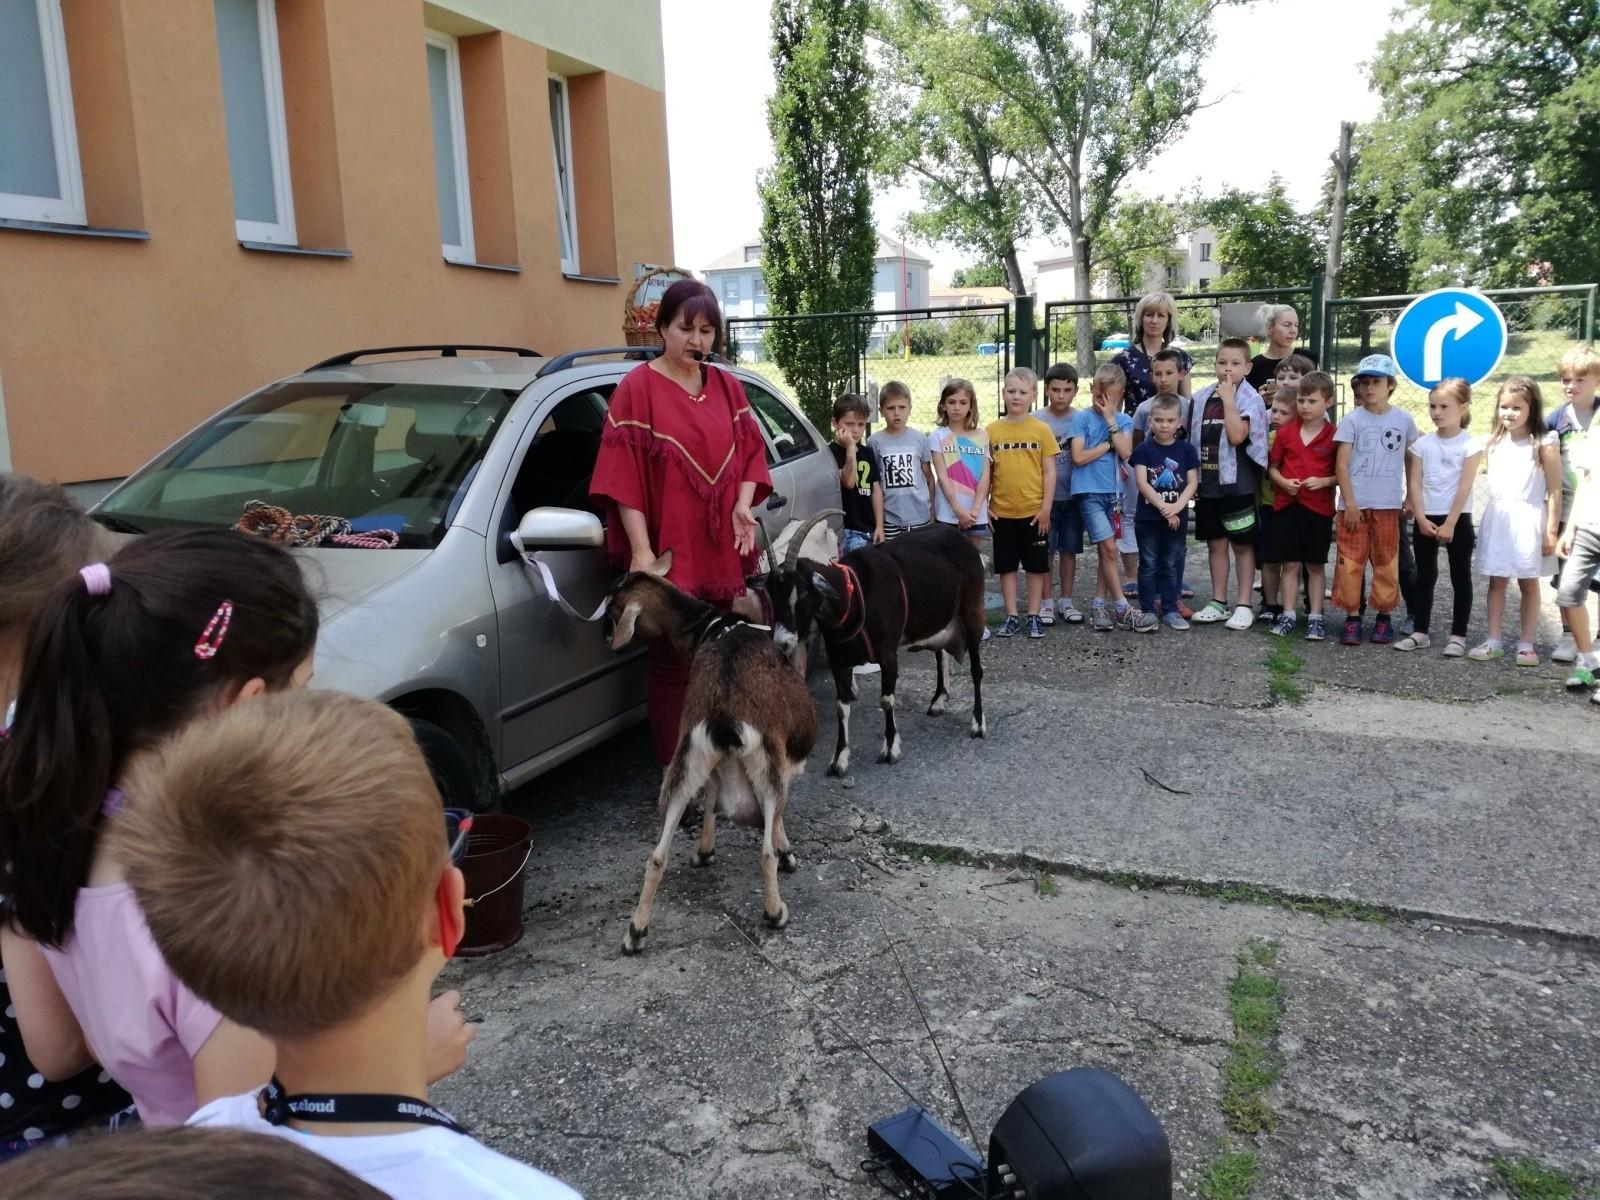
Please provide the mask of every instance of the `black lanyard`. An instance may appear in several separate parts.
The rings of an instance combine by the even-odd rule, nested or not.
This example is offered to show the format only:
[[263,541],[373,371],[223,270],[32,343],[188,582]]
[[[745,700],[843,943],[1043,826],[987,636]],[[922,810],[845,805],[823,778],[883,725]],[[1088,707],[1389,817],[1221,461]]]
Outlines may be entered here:
[[275,1075],[258,1096],[262,1103],[262,1115],[267,1122],[276,1126],[286,1125],[290,1120],[326,1123],[389,1123],[398,1122],[436,1126],[464,1135],[469,1131],[447,1114],[424,1101],[409,1096],[378,1094],[287,1094]]

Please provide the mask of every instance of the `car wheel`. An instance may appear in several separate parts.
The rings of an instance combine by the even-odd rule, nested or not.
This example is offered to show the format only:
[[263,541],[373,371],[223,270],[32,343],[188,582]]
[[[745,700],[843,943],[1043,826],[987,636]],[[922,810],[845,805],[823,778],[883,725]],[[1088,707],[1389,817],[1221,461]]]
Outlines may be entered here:
[[414,736],[423,754],[445,807],[465,809],[476,812],[485,811],[493,806],[486,793],[472,755],[443,727],[421,718],[410,718]]

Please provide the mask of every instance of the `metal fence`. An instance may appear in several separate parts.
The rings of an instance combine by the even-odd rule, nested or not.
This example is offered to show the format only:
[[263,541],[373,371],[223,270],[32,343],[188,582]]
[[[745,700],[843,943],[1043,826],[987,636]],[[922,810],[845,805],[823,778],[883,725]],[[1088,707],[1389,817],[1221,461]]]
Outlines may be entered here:
[[[891,379],[905,383],[912,394],[912,424],[925,430],[935,425],[938,393],[949,378],[967,378],[975,385],[980,413],[999,413],[1001,383],[1013,357],[1011,308],[1005,304],[962,307],[728,318],[726,325],[728,356],[768,377],[801,402],[815,422],[819,400],[847,390],[865,394],[874,405],[878,390]],[[792,370],[805,371],[805,378],[790,379],[777,361],[788,345]]]
[[[1260,338],[1262,330],[1257,312],[1262,304],[1292,304],[1302,317],[1302,342],[1313,345],[1320,336],[1320,279],[1303,285],[1266,289],[1202,291],[1175,295],[1175,345],[1185,349],[1195,361],[1190,379],[1195,390],[1215,381],[1215,355],[1219,342],[1226,337]],[[1083,374],[1115,356],[1139,332],[1133,328],[1133,318],[1140,296],[1047,302],[1045,306],[1045,326],[1042,344],[1048,361],[1072,361]],[[1078,336],[1082,324],[1088,324],[1092,361],[1079,361]]]
[[[1508,350],[1496,372],[1496,378],[1517,374],[1527,374],[1546,387],[1546,409],[1553,408],[1559,395],[1557,365],[1562,354],[1572,346],[1592,341],[1596,336],[1597,284],[1530,288],[1492,289],[1482,293],[1494,301],[1506,318],[1509,334]],[[1342,410],[1347,382],[1362,357],[1370,353],[1392,353],[1390,342],[1395,321],[1417,295],[1339,298],[1326,303],[1326,339],[1323,356],[1324,368],[1338,380]],[[1427,415],[1426,391],[1402,378],[1393,401],[1422,419]]]

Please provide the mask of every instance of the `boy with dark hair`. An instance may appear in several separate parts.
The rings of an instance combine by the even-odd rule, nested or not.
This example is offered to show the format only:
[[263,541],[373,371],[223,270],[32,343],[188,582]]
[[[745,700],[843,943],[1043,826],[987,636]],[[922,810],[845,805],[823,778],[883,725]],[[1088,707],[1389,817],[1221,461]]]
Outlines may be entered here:
[[[1153,612],[1134,612],[1125,597],[1121,579],[1122,565],[1118,550],[1121,496],[1120,462],[1132,454],[1132,420],[1121,410],[1126,378],[1122,368],[1111,362],[1099,366],[1091,382],[1092,405],[1075,416],[1068,435],[1074,467],[1072,489],[1088,540],[1095,545],[1098,559],[1098,588],[1091,607],[1091,627],[1098,632],[1108,632],[1118,624],[1143,632],[1153,628],[1157,620]],[[1112,610],[1107,611],[1106,601],[1112,601]]]
[[1306,574],[1307,640],[1320,641],[1326,636],[1323,610],[1326,564],[1332,536],[1336,476],[1334,430],[1325,417],[1334,400],[1334,382],[1327,374],[1313,371],[1301,379],[1295,390],[1295,418],[1280,426],[1269,453],[1269,474],[1274,485],[1274,514],[1265,562],[1281,566],[1282,612],[1270,631],[1282,638],[1294,632],[1297,624],[1296,604],[1303,565]]
[[841,557],[860,547],[884,541],[884,495],[881,471],[877,456],[865,439],[868,405],[861,396],[845,392],[835,400],[832,417],[834,439],[830,446],[838,470],[841,493],[840,506],[844,514],[839,550]]
[[577,1193],[533,1168],[488,1150],[427,1101],[427,1028],[430,989],[464,932],[463,875],[453,864],[438,792],[406,719],[379,702],[320,690],[273,693],[191,724],[128,772],[126,804],[110,827],[118,855],[164,961],[181,981],[230,1020],[266,1035],[276,1051],[276,1072],[266,1088],[205,1104],[189,1122],[276,1134],[328,1158],[399,1200],[512,1196],[572,1200]]
[[934,486],[930,452],[926,435],[908,424],[911,408],[911,395],[906,385],[896,379],[885,383],[879,393],[879,414],[885,422],[884,428],[868,438],[868,445],[877,458],[882,482],[885,539],[895,538],[907,532],[929,527],[933,519],[932,498]]
[[[1134,521],[1139,549],[1138,587],[1141,610],[1153,615],[1159,598],[1163,621],[1174,630],[1184,631],[1190,627],[1177,608],[1187,533],[1188,505],[1198,485],[1199,458],[1193,445],[1176,438],[1181,403],[1176,395],[1158,394],[1150,402],[1150,437],[1136,446],[1130,459],[1140,496]],[[1154,632],[1154,621],[1134,626],[1140,632]]]
[[1052,613],[1048,579],[1045,600],[1041,609],[1041,622],[1046,625],[1052,625],[1056,614],[1066,623],[1080,624],[1085,618],[1073,605],[1076,577],[1077,557],[1083,550],[1083,529],[1080,515],[1071,495],[1072,464],[1068,442],[1069,430],[1074,415],[1073,404],[1079,388],[1079,373],[1069,362],[1057,362],[1048,369],[1045,376],[1046,408],[1038,416],[1051,430],[1058,444],[1054,497],[1052,502],[1048,550],[1059,558],[1058,568],[1060,592]]

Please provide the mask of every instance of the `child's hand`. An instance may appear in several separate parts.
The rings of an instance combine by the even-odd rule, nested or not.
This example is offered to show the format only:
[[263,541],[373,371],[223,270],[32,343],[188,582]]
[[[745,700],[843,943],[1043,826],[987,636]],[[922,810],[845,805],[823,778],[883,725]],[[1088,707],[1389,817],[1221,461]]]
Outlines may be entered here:
[[1362,511],[1351,503],[1344,511],[1344,525],[1347,530],[1354,531],[1361,527]]
[[1442,544],[1449,544],[1453,539],[1455,527],[1455,519],[1450,519],[1440,524],[1433,526],[1433,537]]
[[1543,545],[1542,554],[1547,557],[1554,554],[1558,540],[1555,531],[1547,529],[1543,541]]
[[1575,526],[1569,525],[1558,541],[1556,553],[1560,558],[1571,558],[1574,543]]
[[1263,383],[1260,393],[1264,400],[1271,401],[1278,388],[1278,384],[1276,379],[1269,379]]
[[836,440],[847,452],[855,448],[856,444],[856,440],[853,434],[849,429],[843,428],[839,428],[836,432]]
[[1050,528],[1051,508],[1048,501],[1041,507],[1034,520],[1034,524],[1041,535],[1047,534]]
[[885,533],[882,526],[876,527],[872,536],[873,544],[882,544],[885,540]]
[[1176,512],[1172,512],[1167,515],[1167,522],[1169,529],[1176,530],[1179,528],[1180,518]]
[[1224,378],[1217,383],[1217,394],[1225,405],[1236,402],[1238,390],[1238,384],[1232,380]]
[[1302,481],[1301,485],[1304,489],[1316,491],[1326,489],[1332,485],[1323,477],[1313,477],[1310,479]]
[[1439,528],[1423,516],[1416,516],[1414,520],[1415,531],[1420,536],[1432,539],[1437,539]]
[[434,998],[428,1006],[426,1034],[427,1065],[427,1083],[432,1084],[454,1073],[465,1064],[468,1047],[477,1034],[477,1025],[466,1021],[459,1011],[460,993],[452,989]]
[[963,530],[971,529],[976,523],[975,517],[972,513],[965,509],[957,507],[956,511],[958,527]]
[[1305,484],[1301,479],[1284,479],[1283,488],[1290,496],[1297,496],[1299,492]]

